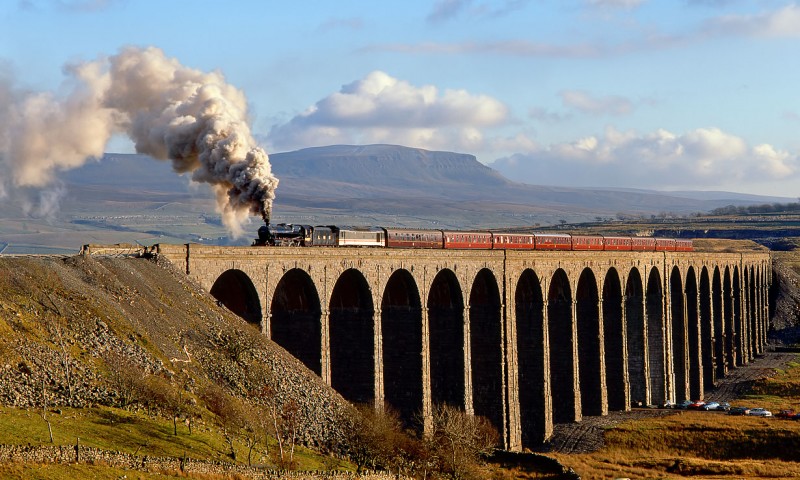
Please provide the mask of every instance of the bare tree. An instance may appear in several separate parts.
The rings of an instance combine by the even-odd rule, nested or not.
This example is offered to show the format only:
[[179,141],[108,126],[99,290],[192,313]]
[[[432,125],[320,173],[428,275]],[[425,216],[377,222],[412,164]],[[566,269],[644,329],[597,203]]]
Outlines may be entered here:
[[278,424],[279,419],[275,410],[275,403],[276,391],[272,385],[273,379],[272,371],[262,364],[256,363],[248,366],[246,373],[249,389],[247,393],[253,403],[251,407],[254,413],[251,417],[253,428],[262,435],[265,455],[269,456],[269,437],[275,437],[278,443],[279,459],[283,454],[283,438],[277,434]]
[[274,386],[275,382],[272,371],[265,366],[256,364],[248,367],[247,376],[251,388],[248,393],[250,398],[261,406],[260,415],[254,420],[265,437],[274,433],[278,446],[278,452],[274,459],[281,468],[290,469],[294,468],[294,453],[301,420],[301,412],[300,405],[293,399],[282,401]]
[[235,438],[242,435],[248,447],[248,464],[250,464],[252,452],[258,442],[258,436],[251,430],[247,430],[250,423],[250,407],[217,385],[209,385],[201,390],[200,395],[209,411],[216,415],[218,424],[222,430],[223,436],[230,450],[229,456],[235,461],[237,457],[235,446]]
[[71,355],[64,337],[60,323],[63,315],[60,309],[48,291],[42,291],[49,301],[49,305],[40,300],[37,301],[43,307],[55,313],[56,318],[46,323],[47,330],[53,342],[58,345],[60,352],[59,362],[62,368],[66,385],[69,403],[72,403],[73,394],[71,374]]
[[373,468],[381,468],[405,475],[412,475],[420,470],[425,471],[428,456],[422,444],[415,436],[404,431],[402,422],[397,412],[386,406],[381,409],[376,409],[371,405],[362,405],[357,407],[359,414],[351,428],[350,439],[351,452],[349,457],[356,463],[358,472],[367,466]]
[[147,407],[149,415],[154,408],[169,416],[172,420],[173,426],[173,435],[177,436],[177,427],[178,419],[184,415],[189,413],[189,405],[186,387],[189,378],[187,373],[184,372],[176,375],[175,384],[163,377],[158,375],[149,375],[145,377],[139,385],[142,401]]
[[169,383],[170,388],[166,389],[163,399],[163,406],[171,416],[173,423],[173,435],[177,436],[177,421],[183,416],[189,413],[189,409],[188,392],[192,379],[188,372],[182,369],[173,376],[172,382]]
[[[299,405],[294,399],[290,399],[289,401],[281,405],[279,412],[280,422],[276,421],[274,425],[277,437],[282,439],[281,444],[288,444],[289,450],[288,458],[285,457],[282,448],[281,451],[280,460],[281,466],[287,469],[294,469],[295,465],[293,457],[297,439],[297,434],[300,421],[300,409]],[[273,407],[273,412],[278,410]],[[273,419],[276,415],[273,413]]]
[[491,454],[497,446],[499,439],[499,434],[489,421],[483,417],[469,415],[457,408],[449,405],[440,405],[433,408],[433,432],[429,440],[429,444],[432,450],[440,452],[441,470],[457,478],[463,478],[468,475],[469,470],[484,456]]
[[108,378],[114,390],[118,395],[120,406],[124,408],[133,403],[138,402],[143,400],[145,391],[144,382],[147,376],[144,370],[140,368],[127,357],[115,351],[109,350],[102,355],[102,358],[108,371]]
[[45,380],[44,375],[41,379],[41,392],[42,402],[41,417],[46,424],[48,429],[50,443],[54,443],[52,427],[47,415],[48,411],[47,390],[46,392]]

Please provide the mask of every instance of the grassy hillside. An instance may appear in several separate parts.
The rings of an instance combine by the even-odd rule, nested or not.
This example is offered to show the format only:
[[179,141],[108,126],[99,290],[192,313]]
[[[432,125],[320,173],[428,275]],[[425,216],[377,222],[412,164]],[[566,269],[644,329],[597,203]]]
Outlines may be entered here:
[[[605,432],[605,446],[597,452],[577,455],[555,455],[563,464],[568,465],[585,478],[799,478],[800,474],[797,453],[800,448],[800,421],[771,418],[731,416],[718,412],[682,411],[672,416],[639,420],[620,425]],[[791,362],[787,369],[774,371],[775,376],[756,382],[751,392],[732,404],[753,407],[765,407],[776,413],[782,409],[800,407],[800,363]]]
[[[352,407],[297,361],[226,309],[217,306],[213,298],[168,266],[147,259],[70,257],[64,258],[0,258],[0,365],[5,369],[0,381],[0,444],[49,445],[49,420],[55,445],[74,445],[78,436],[82,445],[142,455],[173,456],[248,464],[247,435],[257,440],[250,462],[277,467],[274,428],[248,432],[242,423],[257,424],[257,418],[270,418],[270,412],[278,412],[283,433],[291,421],[299,443],[313,447],[318,452],[335,452],[347,445],[346,431],[353,417]],[[299,447],[295,465],[301,468],[348,468],[347,464]]]

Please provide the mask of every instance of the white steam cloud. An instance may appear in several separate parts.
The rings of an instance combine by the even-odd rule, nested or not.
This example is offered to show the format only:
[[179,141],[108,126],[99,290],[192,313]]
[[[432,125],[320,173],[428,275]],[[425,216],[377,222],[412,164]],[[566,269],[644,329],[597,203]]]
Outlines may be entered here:
[[46,188],[52,184],[57,172],[82,166],[88,159],[101,157],[111,136],[123,132],[133,140],[137,152],[170,162],[177,173],[190,173],[193,181],[210,184],[215,193],[218,210],[226,227],[234,237],[241,235],[250,215],[259,215],[267,221],[270,215],[278,179],[272,174],[268,156],[256,143],[248,127],[246,101],[242,92],[227,83],[220,72],[207,73],[185,67],[156,48],[136,48],[130,47],[113,56],[66,67],[65,72],[69,78],[67,95],[60,96],[50,93],[24,93],[12,91],[9,82],[0,80],[0,100],[0,124],[0,165],[9,178],[0,178],[0,194],[10,186]]

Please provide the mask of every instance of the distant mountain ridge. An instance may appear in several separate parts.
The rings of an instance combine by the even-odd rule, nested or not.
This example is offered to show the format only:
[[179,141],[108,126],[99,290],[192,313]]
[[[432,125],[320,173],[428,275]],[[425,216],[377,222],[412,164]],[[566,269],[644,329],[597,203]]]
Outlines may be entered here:
[[644,213],[665,211],[682,213],[708,210],[729,204],[749,204],[761,201],[778,201],[773,198],[748,195],[714,193],[704,198],[703,192],[682,192],[674,194],[644,190],[599,188],[595,189],[528,185],[511,181],[496,171],[482,164],[472,155],[448,152],[431,151],[394,145],[373,145],[359,146],[338,145],[303,149],[296,151],[270,155],[274,173],[281,179],[277,203],[282,195],[314,197],[320,192],[329,198],[392,198],[402,196],[481,201],[533,206],[566,207],[579,211]]
[[[523,184],[509,180],[493,169],[478,162],[474,155],[381,144],[360,146],[340,145],[308,148],[296,151],[270,154],[273,171],[280,180],[274,206],[274,214],[280,221],[292,221],[299,217],[307,217],[307,222],[340,222],[344,217],[355,222],[383,223],[428,226],[439,224],[468,228],[509,225],[550,224],[564,220],[571,222],[613,216],[619,213],[645,215],[672,212],[682,214],[707,211],[727,205],[746,205],[792,200],[717,192],[662,192],[631,189],[559,187]],[[159,162],[142,155],[107,154],[103,160],[66,173],[63,178],[72,190],[80,190],[92,185],[92,195],[102,195],[103,188],[112,196],[141,194],[144,198],[159,192],[187,195],[188,178],[173,173],[168,162]],[[208,193],[201,189],[191,189],[191,197],[198,201]]]

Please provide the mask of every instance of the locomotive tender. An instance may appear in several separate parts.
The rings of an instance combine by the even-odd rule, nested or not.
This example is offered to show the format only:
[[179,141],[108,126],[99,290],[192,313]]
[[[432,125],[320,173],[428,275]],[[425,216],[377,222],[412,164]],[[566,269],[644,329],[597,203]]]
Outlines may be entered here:
[[692,240],[667,238],[588,235],[574,235],[566,233],[536,233],[528,234],[482,231],[433,230],[386,227],[359,227],[298,225],[281,223],[276,225],[267,225],[260,227],[253,246],[319,246],[342,247],[349,246],[395,248],[458,249],[496,249],[580,251],[657,251],[690,252],[694,250]]

